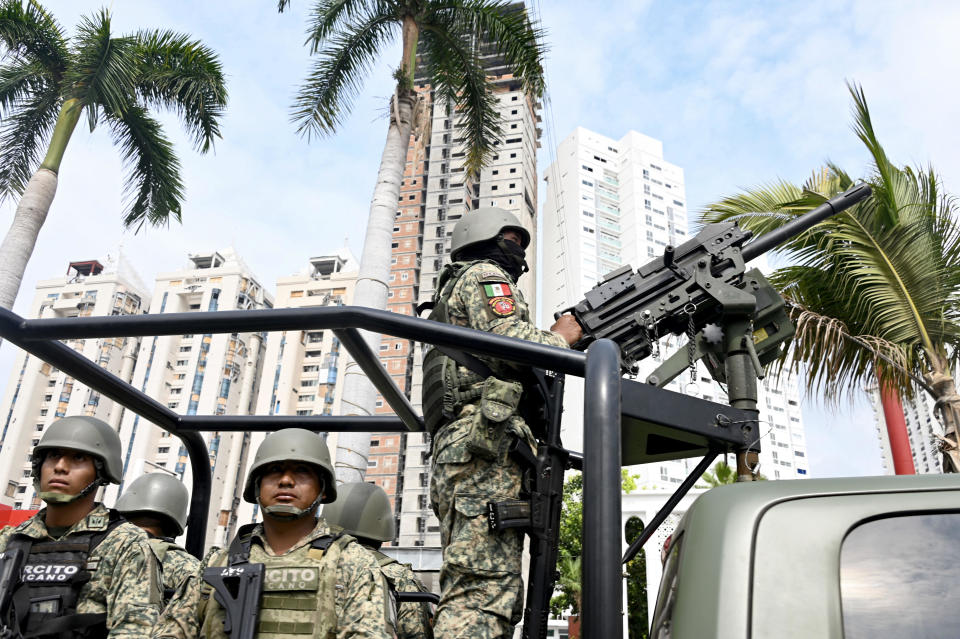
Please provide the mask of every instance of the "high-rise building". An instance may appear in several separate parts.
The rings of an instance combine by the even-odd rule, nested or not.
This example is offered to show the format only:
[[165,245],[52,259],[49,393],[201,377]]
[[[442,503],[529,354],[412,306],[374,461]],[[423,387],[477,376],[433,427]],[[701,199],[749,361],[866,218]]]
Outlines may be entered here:
[[[518,284],[525,297],[535,305],[537,243],[536,238],[537,191],[536,156],[540,138],[538,102],[509,71],[503,58],[488,44],[480,44],[480,57],[495,87],[498,110],[503,120],[503,133],[490,163],[478,176],[470,176],[464,168],[465,154],[453,105],[439,99],[421,77],[416,82],[427,112],[427,124],[418,136],[411,136],[397,210],[388,309],[412,316],[418,303],[431,300],[441,268],[450,261],[450,240],[454,224],[464,215],[482,215],[484,208],[495,206],[513,212],[535,240],[527,250],[527,260],[532,270]],[[439,526],[429,506],[429,446],[423,433],[400,434],[374,434],[371,441],[370,461],[381,474],[378,483],[385,480],[387,469],[396,469],[396,481],[386,489],[400,512],[399,546],[440,546]],[[417,407],[420,399],[422,349],[405,340],[386,338],[381,346],[383,362],[402,390],[406,391]],[[525,11],[522,1],[509,6],[507,10]],[[382,404],[377,411],[390,412]]]
[[[178,413],[190,415],[250,414],[255,404],[262,363],[263,340],[261,333],[234,333],[230,334],[197,334],[145,337],[141,343],[132,379],[134,386]],[[151,314],[272,308],[272,297],[265,291],[251,271],[232,249],[189,255],[189,268],[157,276],[150,308]],[[206,537],[208,543],[221,545],[235,530],[243,478],[242,473],[251,439],[246,433],[204,432],[213,472]],[[121,421],[120,435],[124,448],[124,483],[131,481],[146,471],[169,472],[183,477],[187,487],[192,485],[187,453],[175,436],[130,412]],[[107,488],[107,502],[112,503],[118,488]]]
[[[66,415],[87,415],[99,418],[117,428],[125,412],[122,407],[37,358],[21,351],[16,354],[14,369],[0,405],[0,416],[3,420],[0,441],[0,464],[3,492],[0,502],[18,509],[31,509],[41,507],[30,477],[30,452],[51,422]],[[65,277],[43,280],[38,283],[28,318],[53,318],[139,314],[147,311],[148,291],[138,276],[120,255],[116,260],[91,260],[71,262]],[[140,338],[105,338],[69,341],[71,347],[125,381],[130,381]]]
[[[943,436],[943,428],[934,413],[933,402],[927,393],[916,388],[913,400],[902,399],[903,410],[915,471],[920,474],[935,473],[942,473],[941,456],[939,449],[939,438]],[[881,452],[883,467],[886,474],[894,474],[893,457],[878,387],[873,386],[867,389],[870,395],[876,429]]]
[[[619,141],[579,127],[557,149],[555,162],[546,170],[547,189],[541,243],[544,248],[542,294],[544,313],[571,307],[607,273],[627,264],[637,268],[662,254],[665,246],[683,244],[689,237],[683,169],[664,160],[662,142],[631,130]],[[764,380],[758,390],[762,437],[761,472],[771,479],[806,476],[809,470],[796,380],[784,375],[779,381]],[[567,408],[564,414],[563,440],[566,447],[582,451],[582,379],[570,379],[566,388]],[[681,482],[698,460],[687,460],[644,465],[633,470],[640,475],[639,484],[650,488],[665,487]],[[723,403],[726,395],[704,370],[698,369],[693,376],[685,372],[668,388]],[[685,343],[685,338],[663,340],[652,356],[640,362],[640,379],[644,379],[666,358]]]
[[[262,371],[255,415],[339,415],[343,384],[340,356],[345,352],[333,332],[322,330],[293,330],[268,333],[261,367]],[[308,267],[302,273],[278,279],[275,305],[279,308],[314,308],[352,304],[357,277],[358,264],[352,253],[345,248],[328,255],[311,258]],[[236,520],[239,525],[256,521],[258,508],[238,499],[236,507]],[[246,448],[255,452],[267,433],[250,433]],[[246,477],[253,459],[251,454],[235,468],[242,481]],[[338,432],[325,434],[332,455],[336,448]],[[373,479],[368,472],[368,481]]]

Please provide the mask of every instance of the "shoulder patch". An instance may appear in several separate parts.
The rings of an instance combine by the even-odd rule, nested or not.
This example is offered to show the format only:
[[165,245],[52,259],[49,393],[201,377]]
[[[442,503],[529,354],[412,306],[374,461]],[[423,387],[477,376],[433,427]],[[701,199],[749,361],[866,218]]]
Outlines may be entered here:
[[512,297],[499,296],[489,299],[488,303],[493,313],[500,317],[505,317],[513,315],[516,309],[515,303]]
[[107,522],[107,517],[100,515],[90,515],[88,523],[90,528],[102,528],[106,526]]
[[488,270],[480,273],[479,276],[480,280],[487,281],[487,280],[498,281],[503,281],[503,273],[498,271],[492,270]]
[[512,297],[513,293],[511,286],[507,282],[499,281],[501,282],[483,283],[483,288],[485,296],[489,299],[495,298]]

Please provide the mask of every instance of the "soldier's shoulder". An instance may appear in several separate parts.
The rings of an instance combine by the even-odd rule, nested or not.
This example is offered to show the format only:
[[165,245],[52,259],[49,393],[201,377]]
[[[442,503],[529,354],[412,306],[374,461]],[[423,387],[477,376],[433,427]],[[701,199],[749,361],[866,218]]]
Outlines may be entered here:
[[500,266],[493,262],[485,261],[479,261],[470,265],[463,271],[462,278],[471,278],[481,282],[507,282],[511,281],[509,275]]
[[127,521],[124,521],[117,524],[109,533],[104,541],[111,540],[122,540],[127,543],[134,540],[142,541],[145,543],[148,541],[149,537],[145,531],[139,527]]
[[338,540],[342,547],[339,563],[344,567],[371,568],[378,568],[378,563],[374,554],[358,542],[354,537],[347,535],[342,535]]

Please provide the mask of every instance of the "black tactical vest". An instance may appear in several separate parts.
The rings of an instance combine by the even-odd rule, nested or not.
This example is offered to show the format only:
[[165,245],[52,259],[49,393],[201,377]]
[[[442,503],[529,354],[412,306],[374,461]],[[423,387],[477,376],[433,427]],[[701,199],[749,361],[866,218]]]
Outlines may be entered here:
[[106,613],[78,614],[77,609],[81,590],[98,567],[89,559],[93,551],[123,519],[116,511],[110,509],[110,516],[106,530],[74,533],[55,541],[37,541],[23,534],[13,534],[6,548],[7,553],[19,550],[26,556],[18,584],[13,589],[10,611],[3,611],[14,637],[71,639],[107,637]]
[[[474,372],[469,372],[464,375],[459,369],[457,362],[434,346],[430,346],[425,355],[422,366],[423,376],[421,402],[426,430],[432,434],[436,433],[440,426],[456,417],[462,407],[469,402],[477,400],[481,396],[484,377]],[[460,276],[470,267],[480,261],[458,262],[446,265],[440,274],[433,302],[433,307],[428,319],[449,324],[448,300]]]

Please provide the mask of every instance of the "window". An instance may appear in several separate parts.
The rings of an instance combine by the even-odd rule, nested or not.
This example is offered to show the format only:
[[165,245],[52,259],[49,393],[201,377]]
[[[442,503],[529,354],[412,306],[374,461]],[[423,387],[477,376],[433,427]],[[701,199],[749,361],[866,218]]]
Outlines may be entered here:
[[380,445],[380,440],[376,439],[371,439],[370,445],[371,447],[375,447]]
[[315,394],[305,394],[303,395],[299,395],[298,397],[298,401],[302,402],[306,402],[315,401],[316,397]]
[[378,460],[376,459],[368,459],[368,468],[376,468],[378,465]]
[[171,388],[170,393],[172,395],[179,395],[183,392],[181,388]]
[[163,447],[158,447],[157,452],[159,454],[165,454],[169,453],[170,448],[166,446],[161,446]]
[[949,567],[960,561],[960,513],[926,514],[922,513],[868,521],[854,528],[843,541],[840,558],[840,580],[841,606],[844,635],[848,637],[873,636],[909,637],[943,636],[943,629],[960,624],[960,608],[945,603],[952,600],[950,593],[956,593],[955,579]]
[[179,352],[184,353],[190,352],[193,348],[190,346],[182,346],[179,348]]
[[184,360],[177,360],[176,362],[176,366],[186,366],[188,362],[188,360]]

